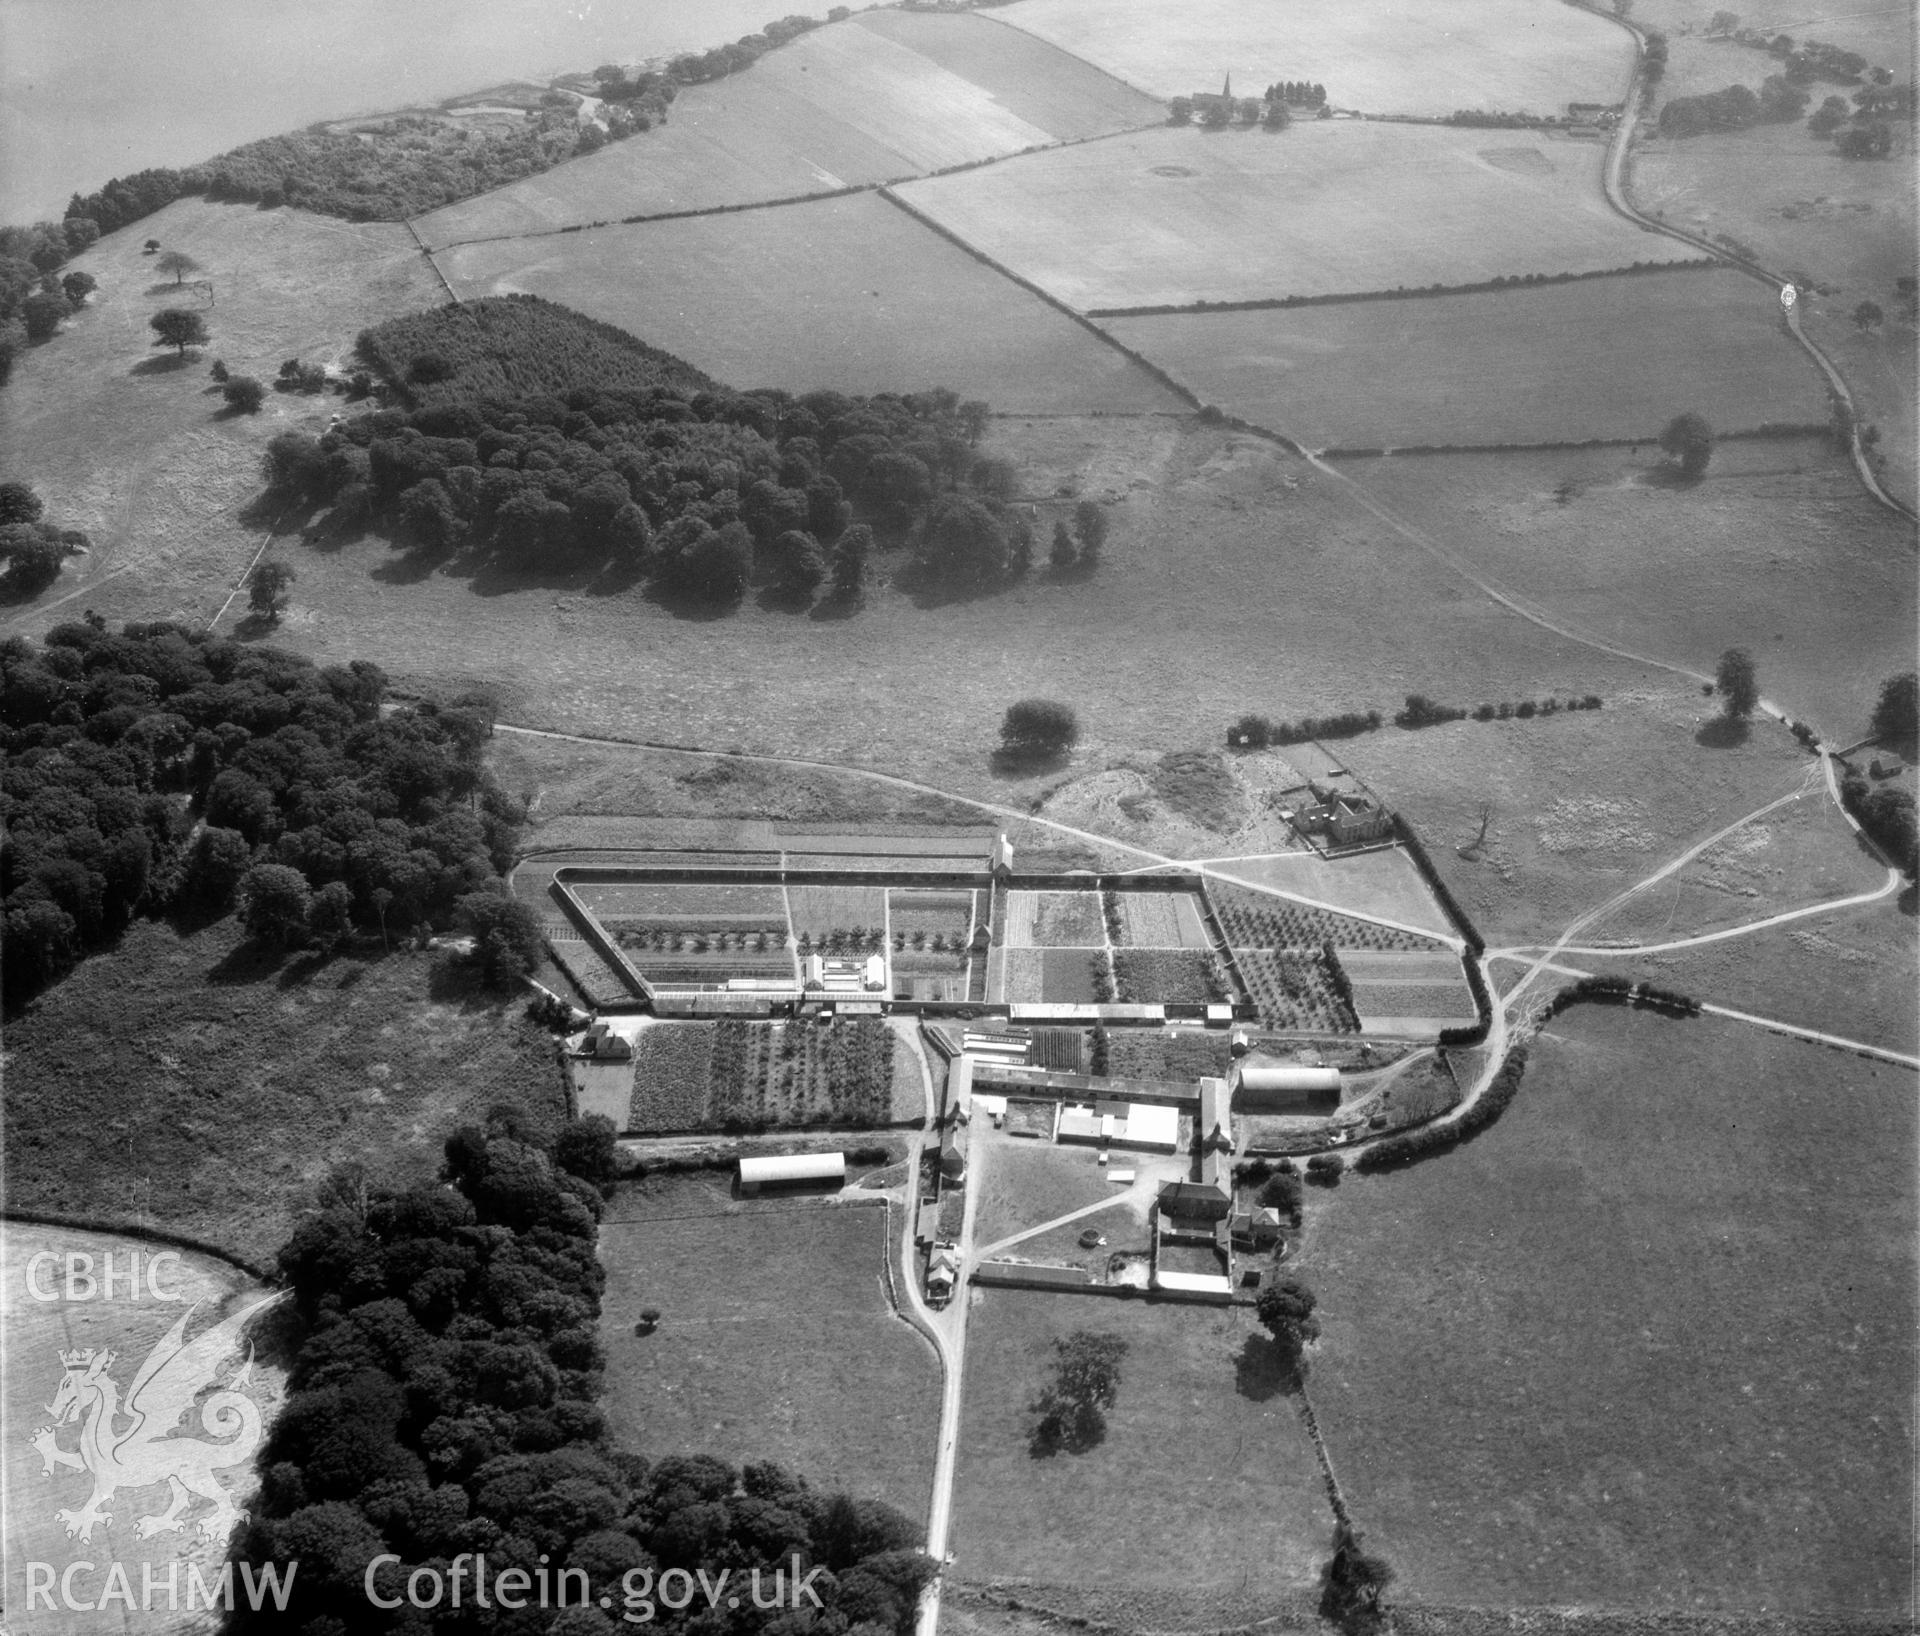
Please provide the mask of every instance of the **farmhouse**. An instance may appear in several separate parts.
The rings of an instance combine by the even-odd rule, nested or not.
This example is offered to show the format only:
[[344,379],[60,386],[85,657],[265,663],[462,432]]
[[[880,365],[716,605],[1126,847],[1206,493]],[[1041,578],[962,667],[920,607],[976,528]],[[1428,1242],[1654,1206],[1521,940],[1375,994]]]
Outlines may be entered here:
[[1317,782],[1308,786],[1313,801],[1295,814],[1294,824],[1303,834],[1324,836],[1330,846],[1360,845],[1389,838],[1393,830],[1392,814],[1370,793],[1357,789],[1345,789]]
[[1163,1184],[1156,1200],[1161,1216],[1169,1224],[1199,1224],[1198,1230],[1211,1237],[1211,1223],[1227,1219],[1231,1209],[1231,1200],[1220,1188],[1193,1181],[1177,1181]]
[[603,1020],[594,1024],[581,1041],[577,1049],[579,1055],[605,1061],[631,1061],[634,1054],[631,1042],[612,1031]]
[[743,1196],[758,1196],[765,1188],[836,1188],[844,1184],[846,1169],[844,1152],[834,1151],[825,1153],[774,1155],[742,1158],[739,1162],[739,1188]]

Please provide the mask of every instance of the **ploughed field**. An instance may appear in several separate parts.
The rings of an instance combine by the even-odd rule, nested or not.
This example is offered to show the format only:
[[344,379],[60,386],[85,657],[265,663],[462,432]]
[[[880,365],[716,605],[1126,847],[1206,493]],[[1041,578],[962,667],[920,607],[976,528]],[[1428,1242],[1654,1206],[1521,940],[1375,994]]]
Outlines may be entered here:
[[1157,102],[1045,42],[982,17],[886,12],[821,27],[760,58],[747,72],[681,90],[664,125],[531,178],[424,215],[414,225],[429,246],[665,213],[730,208],[901,179],[939,169],[1157,122],[1166,116]]
[[1061,412],[1180,412],[1187,406],[1138,365],[874,193],[782,208],[462,245],[436,254],[437,265],[463,297],[521,292],[543,295],[637,334],[735,386],[855,392],[916,391],[939,385],[1006,410]]
[[1211,301],[1267,300],[1613,269],[1644,260],[1662,263],[1700,259],[1697,249],[1635,227],[1609,211],[1600,184],[1602,145],[1531,132],[1337,121],[1302,121],[1283,131],[1164,127],[905,185],[899,195],[957,236],[1076,309],[1096,311]]
[[[1267,310],[1107,319],[1102,324],[1210,403],[1315,448],[1520,445],[1607,439],[1654,439],[1680,405],[1703,414],[1718,433],[1778,424],[1821,427],[1829,416],[1822,378],[1780,326],[1778,301],[1762,286],[1729,269],[1654,272],[1496,291]],[[1371,485],[1372,470],[1354,472]]]
[[1914,1074],[1710,1018],[1679,1021],[1589,1005],[1560,1014],[1537,1042],[1516,1102],[1477,1140],[1397,1174],[1349,1179],[1321,1205],[1300,1268],[1321,1299],[1311,1393],[1349,1504],[1396,1571],[1400,1604],[1597,1606],[1897,1617],[1910,1608],[1914,1306]]
[[1459,109],[1562,113],[1568,100],[1612,103],[1624,94],[1634,55],[1627,32],[1587,12],[1517,0],[1420,0],[1390,7],[1355,6],[1343,0],[1290,0],[1284,7],[1251,0],[1186,0],[1174,6],[1155,0],[1024,0],[995,14],[1163,98],[1219,89],[1229,73],[1238,95],[1258,94],[1269,81],[1302,79],[1325,84],[1331,105],[1374,113],[1445,115]]
[[861,1019],[818,1026],[741,1021],[652,1023],[641,1030],[635,1054],[632,1100],[625,1127],[639,1133],[825,1125],[856,1128],[886,1124],[894,1118],[896,1101],[910,1110],[922,1099],[919,1071],[895,1034],[878,1020]]

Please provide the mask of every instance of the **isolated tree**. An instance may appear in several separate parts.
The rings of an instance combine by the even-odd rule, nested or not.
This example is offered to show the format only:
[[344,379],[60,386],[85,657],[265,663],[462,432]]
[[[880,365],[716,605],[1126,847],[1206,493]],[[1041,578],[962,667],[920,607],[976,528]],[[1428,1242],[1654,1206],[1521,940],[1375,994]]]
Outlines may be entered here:
[[1678,462],[1682,474],[1690,478],[1698,478],[1707,468],[1712,454],[1713,436],[1709,423],[1699,413],[1688,411],[1675,416],[1660,433],[1659,447]]
[[265,397],[265,386],[256,378],[248,376],[229,377],[224,385],[222,395],[225,402],[238,413],[257,413],[262,407]]
[[1064,519],[1055,522],[1049,554],[1049,564],[1057,573],[1072,568],[1077,559],[1077,552],[1072,534],[1066,522]]
[[189,309],[169,308],[154,314],[149,322],[157,337],[153,345],[174,345],[183,359],[186,347],[204,345],[209,338],[205,324],[199,313]]
[[290,587],[296,576],[292,566],[281,562],[263,561],[256,566],[248,579],[250,608],[270,623],[276,623],[290,600]]
[[1745,649],[1730,648],[1721,655],[1716,668],[1715,686],[1722,698],[1724,713],[1730,719],[1743,719],[1750,715],[1758,702],[1758,692],[1753,659]]
[[1298,1278],[1284,1278],[1262,1289],[1255,1303],[1255,1315],[1284,1355],[1290,1368],[1297,1372],[1305,1346],[1319,1334],[1319,1326],[1313,1315],[1318,1300],[1311,1290]]
[[395,895],[392,890],[384,886],[374,888],[369,894],[369,899],[374,906],[383,941],[383,950],[389,950],[386,920],[386,912],[394,900]]
[[97,279],[91,274],[77,270],[65,274],[60,281],[60,287],[70,305],[76,308],[83,304],[87,296],[97,289]]
[[0,482],[0,526],[21,523],[34,523],[40,519],[44,511],[44,503],[29,485],[16,481]]
[[1884,311],[1872,300],[1864,300],[1857,305],[1852,314],[1853,321],[1859,330],[1868,331],[1880,327],[1885,317]]
[[156,260],[156,268],[163,273],[172,273],[175,277],[177,286],[182,284],[186,274],[201,270],[199,263],[187,253],[175,250],[162,253]]
[[458,919],[475,937],[474,957],[488,986],[505,987],[530,973],[539,959],[544,945],[537,916],[527,904],[500,892],[476,892],[461,897],[455,906]]
[[0,529],[0,556],[6,561],[6,572],[0,584],[8,598],[16,599],[33,594],[52,582],[59,574],[68,550],[59,532],[47,524],[13,524]]
[[1888,678],[1883,684],[1871,718],[1871,727],[1875,737],[1898,742],[1913,740],[1920,732],[1920,677],[1913,670]]
[[312,895],[304,876],[297,870],[282,864],[264,863],[249,867],[239,887],[241,919],[250,937],[268,948],[296,947],[307,938]]
[[1106,1431],[1105,1412],[1116,1404],[1121,1380],[1120,1368],[1129,1344],[1116,1334],[1078,1331],[1056,1342],[1054,1377],[1030,1405],[1036,1417],[1030,1439],[1034,1454],[1051,1454],[1059,1451],[1082,1452],[1100,1443]]
[[1105,509],[1095,501],[1086,498],[1077,504],[1074,514],[1074,532],[1079,545],[1080,559],[1083,565],[1091,566],[1098,561],[1108,533],[1108,519]]
[[1171,123],[1182,125],[1190,123],[1193,115],[1193,105],[1191,97],[1179,96],[1172,99],[1169,105],[1169,118]]
[[1080,728],[1075,710],[1062,702],[1030,697],[1015,703],[1006,711],[1000,730],[1002,753],[1017,760],[1044,759],[1063,754],[1078,741]]

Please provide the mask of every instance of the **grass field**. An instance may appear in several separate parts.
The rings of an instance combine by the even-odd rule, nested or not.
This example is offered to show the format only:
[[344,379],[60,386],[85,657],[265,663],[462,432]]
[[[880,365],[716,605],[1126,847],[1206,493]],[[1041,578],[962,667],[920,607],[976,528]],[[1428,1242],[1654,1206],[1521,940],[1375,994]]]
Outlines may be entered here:
[[[1333,1526],[1315,1459],[1291,1399],[1278,1391],[1265,1364],[1267,1343],[1245,1312],[1071,1297],[1030,1291],[995,1290],[985,1293],[970,1318],[968,1388],[964,1406],[954,1512],[955,1575],[962,1581],[1016,1581],[1021,1601],[1136,1629],[1229,1627],[1274,1615],[1291,1598],[1309,1599]],[[1030,1401],[1049,1376],[1055,1340],[1079,1329],[1116,1333],[1129,1343],[1105,1440],[1087,1453],[1035,1459],[1029,1452]]]
[[1890,900],[1692,949],[1609,958],[1583,957],[1571,963],[1596,972],[1620,972],[1686,993],[1706,1002],[1910,1054],[1920,1053],[1920,1016],[1912,1000],[1920,981],[1920,948],[1916,948],[1911,893],[1898,904]]
[[187,937],[153,922],[135,921],[116,949],[90,959],[7,1025],[6,1194],[19,1207],[154,1222],[265,1262],[277,1251],[329,1169],[351,1160],[404,1186],[436,1175],[446,1134],[501,1101],[520,1100],[543,1122],[559,1119],[565,1104],[550,1037],[522,1017],[522,1002],[476,994],[467,975],[424,953],[257,963],[230,919]]
[[[1656,455],[1652,448],[1500,455],[1460,460],[1404,457],[1345,467],[1394,510],[1412,514],[1482,572],[1574,628],[1707,675],[1726,646],[1744,645],[1754,656],[1764,694],[1841,744],[1861,736],[1883,677],[1913,667],[1916,588],[1911,530],[1865,497],[1849,468],[1821,440],[1720,444],[1700,485],[1673,489],[1645,481]],[[1539,736],[1542,756],[1567,732],[1590,733],[1605,711],[1510,727]],[[1352,745],[1355,766],[1368,770],[1397,740],[1421,735],[1380,733]]]
[[1320,0],[1275,8],[1244,0],[1196,0],[1171,8],[1146,0],[1024,0],[999,15],[1163,98],[1217,89],[1225,72],[1237,80],[1239,95],[1253,94],[1273,80],[1304,79],[1325,83],[1333,106],[1382,113],[1443,115],[1462,108],[1559,113],[1568,100],[1611,102],[1623,94],[1632,60],[1629,37],[1594,16],[1525,4],[1523,0],[1429,0],[1383,12]]
[[414,224],[429,246],[670,212],[734,206],[901,179],[921,172],[1156,122],[1165,116],[1160,104],[1036,38],[972,16],[879,12],[809,33],[757,61],[750,72],[682,89],[664,126],[526,180],[422,216]]
[[437,262],[460,294],[538,293],[626,329],[734,385],[855,392],[920,391],[939,384],[1007,411],[1178,411],[1183,405],[1137,366],[873,193],[781,209],[468,245],[439,253]]
[[[1828,415],[1821,378],[1778,326],[1778,304],[1765,289],[1733,272],[1673,271],[1507,291],[1290,309],[1107,320],[1113,332],[1210,402],[1315,448],[1525,444],[1605,438],[1654,439],[1682,401],[1723,432],[1774,423],[1822,425]],[[1630,334],[1636,365],[1619,368],[1623,338]],[[1385,370],[1397,383],[1392,395],[1370,390]]]
[[974,1242],[982,1248],[1080,1208],[1111,1198],[1116,1191],[1090,1148],[994,1137],[974,1142],[973,1161],[976,1172],[971,1184],[976,1190]]
[[1336,902],[1358,913],[1377,915],[1445,937],[1454,931],[1410,858],[1399,847],[1328,860],[1310,852],[1224,860],[1212,866],[1212,873],[1237,881],[1273,886],[1324,902]]
[[[52,342],[23,353],[0,400],[0,434],[9,477],[30,483],[48,503],[48,516],[90,535],[91,553],[72,558],[33,609],[79,602],[130,618],[209,617],[246,566],[259,542],[234,514],[258,493],[258,464],[266,442],[279,430],[321,430],[339,399],[270,392],[258,416],[229,415],[206,371],[213,357],[270,383],[284,358],[343,364],[361,327],[443,300],[438,283],[402,225],[348,223],[289,210],[215,204],[185,199],[98,243],[69,265],[97,277],[100,289]],[[176,364],[173,350],[153,348],[149,316],[169,305],[197,306],[212,336],[209,345]],[[139,246],[149,237],[190,251],[214,287],[214,307],[157,274]],[[20,620],[21,610],[7,609],[4,623]]]
[[1310,1385],[1323,1431],[1355,1516],[1396,1568],[1402,1603],[1581,1605],[1647,1610],[1900,1615],[1910,1606],[1914,1304],[1914,1075],[1708,1019],[1680,1022],[1590,1007],[1563,1014],[1538,1044],[1517,1101],[1490,1131],[1445,1158],[1381,1180],[1350,1180],[1321,1203],[1300,1269],[1319,1294],[1323,1332]]
[[[453,687],[471,679],[498,689],[505,719],[543,728],[653,738],[669,720],[677,740],[851,762],[1020,808],[1058,783],[1058,772],[1006,778],[991,763],[1000,719],[1010,701],[1033,694],[1076,702],[1084,729],[1074,766],[1193,744],[1197,723],[1227,724],[1248,708],[1290,716],[1394,702],[1416,688],[1442,698],[1622,690],[1647,678],[1641,667],[1581,649],[1500,609],[1361,509],[1344,479],[1317,472],[1257,438],[1164,421],[1001,421],[985,446],[1017,460],[1026,493],[1070,485],[1109,504],[1113,521],[1102,572],[1076,585],[1031,578],[1003,594],[932,605],[881,583],[861,617],[831,624],[748,606],[726,619],[680,618],[635,596],[596,596],[564,580],[536,578],[480,596],[448,574],[397,587],[375,576],[390,554],[375,542],[328,553],[287,548],[300,577],[278,641],[329,661],[370,657],[396,676]],[[740,780],[742,799],[826,801],[826,774],[801,770],[790,798],[770,771]],[[1203,628],[1210,634],[1206,663],[1183,667],[1180,687],[1167,687],[1165,655]],[[846,710],[846,674],[889,690],[886,712]]]
[[1133,946],[1209,949],[1210,943],[1201,915],[1198,900],[1192,893],[1126,892],[1116,894],[1120,912],[1123,943]]
[[[797,1470],[815,1484],[887,1501],[916,1518],[923,1516],[930,1490],[940,1388],[933,1350],[892,1310],[885,1280],[888,1212],[879,1208],[808,1204],[760,1211],[728,1211],[698,1184],[668,1180],[645,1185],[669,1190],[677,1219],[624,1223],[618,1198],[601,1230],[600,1255],[608,1274],[600,1328],[608,1358],[604,1406],[614,1442],[652,1458],[675,1452],[707,1452],[735,1462],[769,1458]],[[638,1312],[650,1306],[664,1314],[654,1335],[634,1335]]]
[[[1802,302],[1802,320],[1808,334],[1838,362],[1861,400],[1862,420],[1879,424],[1893,487],[1911,503],[1914,496],[1915,328],[1896,316],[1895,279],[1915,274],[1915,203],[1905,177],[1913,168],[1910,148],[1885,163],[1849,162],[1807,133],[1803,123],[1677,140],[1656,138],[1637,146],[1630,171],[1630,194],[1641,209],[1680,228],[1736,241],[1767,266],[1823,287]],[[1742,49],[1721,48],[1714,53],[1718,86],[1740,79],[1758,83],[1749,63],[1777,71],[1777,60]],[[1866,333],[1854,327],[1850,316],[1862,300],[1872,300],[1890,316],[1884,326]],[[1814,87],[1814,103],[1842,88],[1822,83]],[[1804,31],[1816,38],[1830,39],[1825,21]],[[1896,63],[1908,60],[1904,45]]]
[[1698,257],[1684,245],[1648,234],[1609,212],[1600,187],[1601,145],[1518,132],[1336,121],[1301,123],[1283,133],[1167,127],[907,185],[899,193],[957,235],[1078,310],[1265,299],[1484,281],[1496,276],[1591,271]]
[[[0,1404],[0,1432],[9,1451],[3,1492],[9,1520],[5,1597],[10,1608],[27,1611],[27,1563],[51,1564],[57,1574],[75,1562],[91,1562],[72,1579],[74,1599],[84,1603],[103,1595],[110,1564],[121,1563],[138,1596],[143,1565],[164,1588],[171,1563],[180,1583],[174,1611],[162,1589],[151,1605],[127,1616],[124,1628],[141,1636],[185,1636],[212,1628],[207,1613],[186,1611],[190,1565],[211,1581],[227,1553],[228,1540],[203,1541],[194,1525],[211,1507],[193,1496],[182,1529],[142,1540],[135,1524],[168,1508],[168,1489],[161,1483],[122,1487],[105,1522],[86,1543],[69,1539],[54,1512],[83,1505],[90,1488],[89,1473],[62,1469],[50,1476],[26,1445],[31,1435],[52,1422],[46,1407],[61,1379],[60,1353],[82,1347],[112,1350],[118,1360],[107,1372],[123,1391],[170,1326],[197,1303],[188,1341],[266,1293],[252,1278],[216,1258],[179,1250],[155,1275],[169,1301],[156,1301],[143,1282],[139,1301],[128,1299],[121,1281],[113,1299],[39,1301],[27,1295],[28,1263],[43,1252],[62,1259],[37,1272],[40,1290],[61,1290],[65,1256],[90,1255],[96,1279],[111,1254],[116,1281],[122,1279],[135,1252],[144,1276],[151,1256],[170,1247],[139,1238],[9,1222],[0,1238],[0,1318],[7,1334],[8,1362]],[[270,1426],[284,1398],[285,1371],[271,1353],[253,1365],[248,1392]],[[90,1636],[102,1627],[90,1614],[57,1605],[49,1610],[43,1599],[34,1612],[35,1636]],[[214,1474],[243,1509],[257,1484],[250,1461]],[[59,1430],[58,1442],[69,1454],[78,1451],[78,1421]],[[244,1345],[238,1357],[221,1362],[216,1379],[225,1387],[247,1354]],[[207,1435],[196,1412],[180,1428],[198,1439]]]
[[[1811,763],[1780,728],[1759,726],[1745,743],[1722,747],[1700,743],[1697,736],[1714,714],[1699,694],[1674,686],[1619,700],[1603,711],[1560,716],[1540,731],[1523,730],[1537,724],[1463,723],[1413,733],[1379,734],[1350,750],[1350,762],[1376,788],[1387,789],[1424,837],[1439,871],[1487,941],[1496,945],[1547,939],[1702,839],[1773,800],[1801,788]],[[1492,807],[1487,843],[1473,859],[1462,859],[1455,849],[1476,837],[1483,805]]]

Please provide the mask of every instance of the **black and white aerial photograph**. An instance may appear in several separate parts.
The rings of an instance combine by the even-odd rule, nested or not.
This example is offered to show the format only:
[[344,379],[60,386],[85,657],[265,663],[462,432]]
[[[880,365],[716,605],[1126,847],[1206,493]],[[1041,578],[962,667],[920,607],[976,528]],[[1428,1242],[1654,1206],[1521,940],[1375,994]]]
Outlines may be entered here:
[[0,0],[0,1636],[1275,1636],[1909,1636],[1920,1627],[1920,516],[1916,512],[1916,0],[894,0],[790,13],[794,0]]

